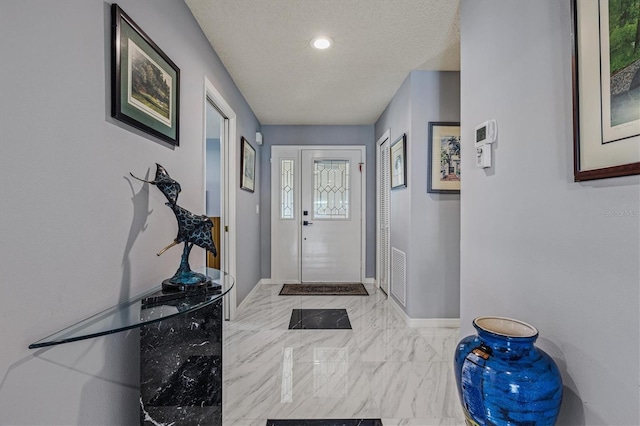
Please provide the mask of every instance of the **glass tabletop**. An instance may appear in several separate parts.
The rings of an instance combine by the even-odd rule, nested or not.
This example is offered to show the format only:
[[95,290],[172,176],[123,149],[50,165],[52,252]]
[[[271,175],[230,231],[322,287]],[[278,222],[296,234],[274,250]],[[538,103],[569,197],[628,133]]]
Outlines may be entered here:
[[226,273],[215,269],[202,267],[197,272],[205,274],[211,278],[214,283],[210,286],[204,286],[193,290],[174,292],[163,291],[161,285],[75,324],[38,341],[28,347],[33,349],[86,339],[127,330],[170,318],[174,316],[193,311],[208,305],[218,300],[228,293],[234,284],[234,279]]

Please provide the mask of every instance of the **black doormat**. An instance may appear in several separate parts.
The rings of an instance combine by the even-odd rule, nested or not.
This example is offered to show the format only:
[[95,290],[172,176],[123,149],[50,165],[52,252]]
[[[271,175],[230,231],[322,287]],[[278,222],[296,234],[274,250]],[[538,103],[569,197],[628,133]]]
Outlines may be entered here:
[[318,283],[316,284],[284,284],[279,294],[285,296],[294,296],[333,295],[349,295],[347,296],[358,295],[367,296],[369,295],[365,287],[362,283]]
[[267,426],[383,426],[381,419],[320,419],[298,420],[274,420],[268,419],[266,425]]

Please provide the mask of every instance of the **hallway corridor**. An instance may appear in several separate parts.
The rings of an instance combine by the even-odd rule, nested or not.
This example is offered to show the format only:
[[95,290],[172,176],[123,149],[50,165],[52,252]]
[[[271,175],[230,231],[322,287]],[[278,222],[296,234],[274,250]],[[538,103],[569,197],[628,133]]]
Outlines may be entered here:
[[[225,322],[223,334],[224,348],[224,390],[223,425],[228,426],[264,426],[267,419],[308,419],[319,418],[350,419],[379,418],[385,426],[400,425],[463,425],[464,419],[458,401],[452,367],[452,356],[459,337],[458,329],[436,328],[408,328],[388,303],[384,294],[372,285],[365,285],[371,296],[278,296],[282,284],[259,285],[243,304],[234,321]],[[288,330],[292,309],[324,309],[347,309],[352,330]]]

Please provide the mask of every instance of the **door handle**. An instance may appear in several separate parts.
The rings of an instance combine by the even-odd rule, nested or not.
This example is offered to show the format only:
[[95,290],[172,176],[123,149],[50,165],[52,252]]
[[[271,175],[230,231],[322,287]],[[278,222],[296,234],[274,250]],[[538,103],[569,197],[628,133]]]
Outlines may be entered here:
[[305,220],[304,222],[303,220],[303,226],[308,226],[313,224],[314,223]]

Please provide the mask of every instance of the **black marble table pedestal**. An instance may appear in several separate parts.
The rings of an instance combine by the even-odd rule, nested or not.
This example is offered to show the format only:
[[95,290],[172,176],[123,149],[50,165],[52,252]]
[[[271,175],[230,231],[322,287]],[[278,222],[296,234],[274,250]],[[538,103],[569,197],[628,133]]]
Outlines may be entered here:
[[[200,309],[140,327],[140,375],[140,425],[170,424],[183,425],[222,425],[222,300],[220,299]],[[185,300],[175,293],[172,301],[170,295],[165,297],[162,291],[148,299],[148,303],[142,305],[140,316],[144,316],[147,309],[179,309]],[[206,292],[219,291],[215,289],[206,289],[187,296],[193,302],[193,298],[206,297]]]

